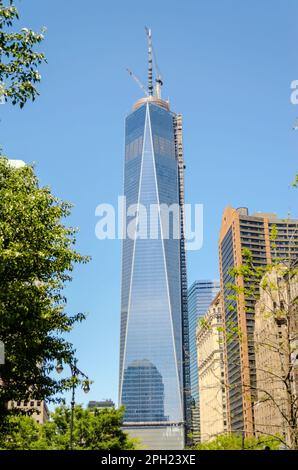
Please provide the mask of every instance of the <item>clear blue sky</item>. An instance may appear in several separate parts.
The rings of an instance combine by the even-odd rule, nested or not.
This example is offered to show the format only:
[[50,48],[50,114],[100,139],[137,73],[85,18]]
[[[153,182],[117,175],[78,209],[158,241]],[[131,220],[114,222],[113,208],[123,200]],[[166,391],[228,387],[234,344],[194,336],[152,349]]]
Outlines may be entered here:
[[78,401],[108,397],[117,400],[118,372],[120,292],[120,241],[98,241],[95,236],[95,208],[101,201],[115,204],[122,188],[124,133],[124,117],[142,93],[124,69],[128,66],[145,81],[146,77],[146,46],[144,26],[151,26],[159,64],[165,81],[164,96],[170,98],[172,110],[183,113],[187,203],[204,203],[204,247],[188,255],[189,281],[218,277],[217,241],[222,212],[226,205],[249,207],[250,211],[274,211],[283,217],[290,211],[297,218],[297,193],[288,187],[297,169],[298,133],[291,131],[298,109],[290,103],[290,82],[298,77],[298,4],[296,0],[252,0],[248,1],[226,0],[157,0],[95,1],[24,0],[19,2],[21,18],[20,25],[38,29],[44,25],[48,29],[43,47],[49,63],[41,67],[42,79],[40,99],[21,110],[1,105],[0,138],[8,157],[34,162],[42,184],[50,186],[55,194],[75,204],[70,223],[80,227],[77,246],[82,253],[92,255],[92,262],[75,270],[73,283],[66,290],[69,313],[83,311],[88,313],[87,322],[77,326],[71,337],[76,347],[80,366],[95,382],[89,395],[78,392]]

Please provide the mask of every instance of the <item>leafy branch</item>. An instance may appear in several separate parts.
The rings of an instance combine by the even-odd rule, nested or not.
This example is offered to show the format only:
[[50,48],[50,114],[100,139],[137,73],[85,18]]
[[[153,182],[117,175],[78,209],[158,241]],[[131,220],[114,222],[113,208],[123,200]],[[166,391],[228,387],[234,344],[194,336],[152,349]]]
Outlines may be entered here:
[[10,0],[7,2],[0,0],[0,100],[11,101],[13,105],[18,104],[22,108],[28,100],[34,101],[39,94],[36,85],[41,81],[41,76],[38,68],[46,59],[44,53],[35,51],[35,46],[40,44],[44,38],[45,28],[39,33],[33,31],[25,27],[16,32],[10,32],[15,21],[19,19],[18,11],[14,4],[14,0]]

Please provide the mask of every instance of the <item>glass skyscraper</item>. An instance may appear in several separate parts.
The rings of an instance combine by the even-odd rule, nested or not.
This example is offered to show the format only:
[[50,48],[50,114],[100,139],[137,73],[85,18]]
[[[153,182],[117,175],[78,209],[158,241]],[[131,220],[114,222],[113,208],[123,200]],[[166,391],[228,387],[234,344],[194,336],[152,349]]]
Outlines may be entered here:
[[220,282],[215,280],[198,280],[193,283],[189,289],[188,294],[188,307],[189,329],[189,343],[190,365],[190,382],[192,402],[192,429],[195,442],[199,439],[199,385],[196,338],[196,331],[198,322],[205,314],[220,288]]
[[[156,449],[183,449],[185,442],[185,427],[187,400],[184,395],[187,388],[188,375],[187,364],[187,335],[187,298],[183,220],[183,175],[184,169],[182,151],[181,116],[170,111],[168,102],[152,94],[138,101],[126,119],[125,144],[124,194],[126,198],[126,227],[130,229],[130,236],[123,239],[122,257],[121,331],[120,342],[119,403],[125,406],[124,428],[133,436],[137,436],[145,447]],[[175,232],[173,221],[170,216],[167,235],[164,221],[159,212],[157,225],[149,231],[149,217],[152,206],[169,205],[176,204],[180,211],[172,217],[178,217],[179,237]],[[140,229],[143,222],[144,209],[147,215],[147,233]],[[138,208],[137,222],[129,214],[130,207]]]

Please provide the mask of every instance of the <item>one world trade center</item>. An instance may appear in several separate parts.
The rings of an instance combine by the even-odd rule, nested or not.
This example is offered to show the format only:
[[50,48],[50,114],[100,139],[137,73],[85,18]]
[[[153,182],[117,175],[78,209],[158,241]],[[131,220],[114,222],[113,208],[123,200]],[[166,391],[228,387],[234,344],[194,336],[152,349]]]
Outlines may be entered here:
[[[169,102],[161,98],[162,79],[158,71],[153,85],[154,56],[150,30],[147,30],[149,63],[148,70],[148,88],[143,87],[145,96],[136,102],[131,113],[126,118],[125,137],[124,192],[126,202],[124,220],[129,233],[124,237],[122,251],[121,325],[120,342],[119,405],[125,405],[124,428],[131,436],[139,439],[143,448],[152,449],[184,449],[189,418],[189,373],[187,295],[184,225],[184,169],[182,139],[182,117],[170,110]],[[166,212],[169,218],[163,217]]]

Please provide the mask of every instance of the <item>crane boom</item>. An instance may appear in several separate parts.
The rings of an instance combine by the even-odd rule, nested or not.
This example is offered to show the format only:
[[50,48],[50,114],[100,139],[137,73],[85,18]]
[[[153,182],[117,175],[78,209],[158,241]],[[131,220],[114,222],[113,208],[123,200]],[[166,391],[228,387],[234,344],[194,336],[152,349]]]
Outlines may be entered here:
[[[145,27],[148,45],[148,84],[147,89],[139,79],[130,69],[126,69],[130,75],[143,91],[145,95],[151,97],[154,95],[159,99],[161,99],[161,90],[163,83],[162,77],[158,66],[155,53],[152,42],[152,36],[150,28]],[[155,77],[155,88],[153,85],[153,67],[154,65]]]
[[139,86],[144,92],[147,97],[149,94],[144,85],[143,84],[135,74],[128,68],[126,69],[129,74]]

